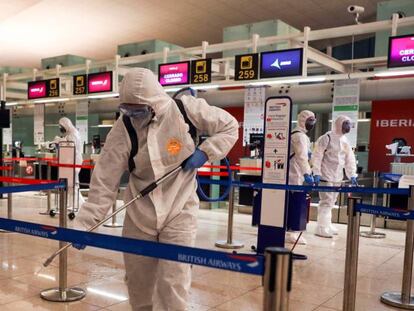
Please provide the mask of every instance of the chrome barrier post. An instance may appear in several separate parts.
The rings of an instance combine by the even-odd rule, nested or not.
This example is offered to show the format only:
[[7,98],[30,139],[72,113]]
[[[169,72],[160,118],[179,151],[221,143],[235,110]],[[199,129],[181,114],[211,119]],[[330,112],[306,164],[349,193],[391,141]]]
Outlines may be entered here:
[[347,236],[346,251],[345,272],[344,283],[343,306],[342,311],[355,311],[356,293],[357,282],[358,262],[359,235],[360,219],[360,213],[355,211],[355,204],[360,203],[362,199],[352,197],[348,199],[348,215]]
[[[376,232],[376,222],[377,216],[375,215],[371,215],[370,229],[369,231],[365,231],[360,233],[360,236],[368,238],[375,238],[379,239],[387,237],[385,233]],[[373,188],[378,188],[379,183],[378,172],[376,171],[374,172],[373,181]],[[372,205],[377,205],[378,200],[378,196],[377,193],[373,193],[372,196]]]
[[[40,215],[50,215],[51,207],[51,190],[47,190],[47,210],[44,212],[39,212]],[[50,180],[51,180],[51,166],[49,162],[47,162],[47,179]]]
[[[386,292],[382,294],[381,298],[381,302],[394,307],[412,310],[414,310],[414,296],[411,295],[411,286],[412,282],[413,262],[414,238],[414,220],[407,220],[406,237],[405,247],[404,254],[404,260],[402,282],[402,287],[401,292]],[[413,212],[414,208],[414,186],[410,186],[410,195],[408,203],[408,210]]]
[[264,286],[263,311],[285,311],[289,310],[289,292],[291,291],[292,277],[292,256],[291,251],[285,248],[277,247],[270,247],[265,249],[265,263]]
[[[227,236],[227,240],[220,240],[215,243],[215,246],[220,248],[229,249],[239,249],[244,247],[244,244],[238,241],[233,241],[233,231],[234,209],[234,193],[235,189],[232,185],[231,187],[228,199],[228,215]],[[231,176],[232,180],[234,180],[235,174],[233,170]]]
[[[59,253],[59,287],[44,290],[40,293],[40,297],[48,301],[59,302],[70,302],[79,300],[85,297],[86,293],[83,289],[74,287],[75,288],[68,288],[67,283],[67,249]],[[60,211],[59,218],[59,223],[60,227],[67,228],[67,220],[66,216],[67,212],[65,189],[60,188],[58,191],[59,197],[59,207]],[[64,247],[68,243],[60,240],[59,245],[60,247]]]
[[[8,219],[12,219],[12,193],[7,193],[7,217]],[[0,229],[0,233],[11,233],[11,232],[6,230]],[[11,177],[11,171],[8,172],[9,177]],[[8,186],[11,184],[7,183],[6,186]]]
[[[123,225],[119,223],[117,223],[117,214],[115,214],[114,212],[117,210],[117,201],[115,198],[115,201],[112,207],[112,213],[113,211],[114,214],[111,219],[111,223],[105,224],[103,225],[104,227],[117,228],[123,227]],[[119,188],[118,190],[118,195],[119,193]]]

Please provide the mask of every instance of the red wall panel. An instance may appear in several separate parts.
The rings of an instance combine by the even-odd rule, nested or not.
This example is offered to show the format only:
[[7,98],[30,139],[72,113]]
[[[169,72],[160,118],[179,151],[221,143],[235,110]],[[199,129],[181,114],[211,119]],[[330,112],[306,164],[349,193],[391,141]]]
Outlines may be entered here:
[[227,107],[223,109],[225,110],[235,117],[236,119],[239,123],[239,136],[238,140],[231,151],[230,152],[228,156],[229,159],[231,164],[235,164],[239,162],[240,157],[243,157],[244,153],[244,149],[242,144],[243,136],[243,127],[244,111],[244,107]]
[[372,101],[372,109],[370,135],[369,154],[368,170],[386,172],[390,171],[390,164],[394,158],[386,155],[390,151],[385,148],[385,144],[390,144],[394,138],[404,138],[407,142],[408,145],[412,146],[412,153],[414,153],[414,99],[407,100]]

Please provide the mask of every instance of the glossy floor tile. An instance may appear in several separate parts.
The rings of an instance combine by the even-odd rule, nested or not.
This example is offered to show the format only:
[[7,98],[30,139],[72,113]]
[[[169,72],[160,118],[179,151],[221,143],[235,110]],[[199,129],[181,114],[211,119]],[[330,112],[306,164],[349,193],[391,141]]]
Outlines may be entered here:
[[[58,286],[58,259],[47,268],[41,269],[42,263],[58,246],[58,242],[15,233],[0,233],[0,311],[47,311],[51,310],[80,311],[108,310],[115,311],[133,311],[128,301],[128,292],[124,282],[125,274],[122,254],[115,252],[89,247],[82,252],[71,248],[68,253],[68,285],[85,288],[87,295],[82,301],[70,303],[55,303],[42,300],[39,295],[40,290]],[[311,222],[305,235],[308,245],[297,245],[294,252],[308,255],[308,260],[295,262],[293,268],[293,288],[290,294],[290,311],[333,311],[342,309],[342,300],[346,246],[346,225],[338,225],[339,235],[331,239],[318,238],[312,234],[316,224]],[[400,231],[382,230],[388,237],[380,240],[360,238],[356,310],[395,310],[379,302],[380,295],[386,290],[399,290],[401,286],[405,233]],[[263,311],[263,290],[261,277],[198,266],[193,266],[192,270],[193,278],[189,309],[195,311]],[[214,246],[215,241],[225,239],[227,235],[227,213],[223,210],[200,210],[196,247],[220,250]],[[58,216],[54,218],[38,214],[46,209],[46,198],[32,193],[13,195],[13,217],[16,219],[50,225],[57,225],[59,221]],[[242,253],[251,253],[251,246],[256,244],[257,228],[251,226],[251,215],[235,214],[233,237],[243,243]],[[100,228],[99,232],[107,234],[118,235],[122,233],[122,228]],[[0,217],[6,217],[6,200],[0,200]],[[122,222],[124,216],[121,212],[117,222]],[[285,246],[291,248],[291,243]]]

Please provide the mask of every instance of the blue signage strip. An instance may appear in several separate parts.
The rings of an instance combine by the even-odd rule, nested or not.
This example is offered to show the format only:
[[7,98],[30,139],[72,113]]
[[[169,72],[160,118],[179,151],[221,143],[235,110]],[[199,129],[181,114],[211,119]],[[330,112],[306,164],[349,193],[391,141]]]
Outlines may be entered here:
[[[296,191],[303,191],[308,192],[312,191],[327,192],[356,193],[366,193],[371,194],[373,193],[382,194],[409,195],[409,189],[393,188],[379,188],[357,187],[342,187],[320,186],[306,186],[292,185],[276,184],[260,183],[256,183],[233,181],[232,185],[236,187],[244,187],[258,189],[274,189]],[[228,186],[228,181],[213,180],[205,178],[199,178],[198,180],[199,184],[214,184],[219,185]]]
[[374,215],[378,216],[389,217],[400,220],[413,220],[414,218],[414,213],[413,211],[403,210],[399,210],[380,206],[364,204],[356,204],[355,207],[355,211],[357,212]]
[[303,51],[302,47],[297,49],[282,50],[278,51],[266,52],[261,53],[261,57],[260,78],[273,78],[293,76],[302,76]]
[[50,239],[75,243],[111,250],[179,262],[244,273],[258,275],[264,275],[264,256],[236,254],[183,246],[146,241],[129,238],[101,234],[51,226],[2,218],[0,218],[0,228],[9,231]]
[[35,191],[50,190],[62,188],[66,188],[66,184],[64,183],[57,182],[55,183],[38,184],[30,185],[9,186],[4,187],[0,187],[0,194],[16,193],[21,192]]

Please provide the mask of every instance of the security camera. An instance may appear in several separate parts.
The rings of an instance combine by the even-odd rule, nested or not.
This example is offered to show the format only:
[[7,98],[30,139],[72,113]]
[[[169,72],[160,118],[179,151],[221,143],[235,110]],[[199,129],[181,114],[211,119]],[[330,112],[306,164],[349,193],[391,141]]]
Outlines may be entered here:
[[349,13],[356,14],[360,14],[364,13],[365,9],[364,7],[355,5],[349,5],[347,9]]
[[355,16],[355,20],[356,24],[360,24],[359,19],[360,14],[363,14],[365,10],[364,7],[355,5],[350,5],[349,7],[348,5],[347,11]]

